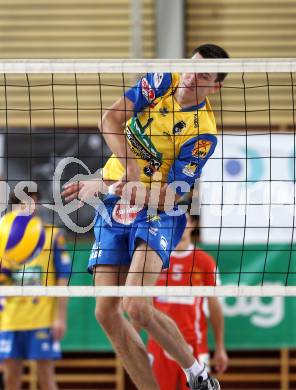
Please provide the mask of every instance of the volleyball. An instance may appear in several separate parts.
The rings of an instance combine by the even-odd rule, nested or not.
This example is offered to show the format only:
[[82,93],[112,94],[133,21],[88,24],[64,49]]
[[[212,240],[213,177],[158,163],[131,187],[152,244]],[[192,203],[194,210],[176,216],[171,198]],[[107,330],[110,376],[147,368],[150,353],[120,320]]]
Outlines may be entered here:
[[3,260],[17,264],[22,264],[31,260],[39,254],[43,247],[45,242],[45,233],[41,219],[39,217],[32,215],[27,215],[20,212],[9,212],[2,217],[0,221],[0,255]]

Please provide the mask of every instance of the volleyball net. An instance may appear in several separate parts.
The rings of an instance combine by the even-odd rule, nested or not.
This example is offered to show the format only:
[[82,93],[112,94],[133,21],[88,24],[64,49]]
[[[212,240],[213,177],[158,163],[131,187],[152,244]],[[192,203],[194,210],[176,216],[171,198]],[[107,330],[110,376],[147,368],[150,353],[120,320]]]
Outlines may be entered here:
[[[42,216],[45,226],[54,226],[66,231],[68,251],[72,260],[67,286],[50,286],[42,270],[39,277],[32,278],[32,268],[29,261],[14,271],[18,276],[18,282],[0,286],[0,295],[94,296],[99,295],[118,296],[177,296],[196,295],[217,296],[258,295],[296,295],[295,224],[295,171],[296,130],[295,113],[295,59],[228,59],[224,60],[117,60],[85,61],[9,60],[0,62],[0,138],[1,212],[3,216],[12,209],[8,196],[13,192],[17,195],[24,186],[35,184],[39,194],[38,213]],[[218,127],[218,146],[204,168],[193,200],[195,213],[200,215],[200,234],[197,245],[213,256],[217,265],[215,280],[222,279],[222,285],[202,286],[193,283],[191,276],[187,285],[174,287],[167,282],[162,286],[96,286],[87,271],[88,258],[92,248],[94,217],[98,202],[88,202],[82,207],[78,207],[78,200],[65,205],[60,195],[64,184],[76,178],[94,180],[110,156],[110,151],[98,129],[98,124],[108,108],[146,73],[229,73],[221,89],[209,97]],[[51,246],[48,250],[48,265],[52,260],[54,250]],[[192,275],[202,272],[192,267]],[[188,166],[189,175],[194,167]],[[49,265],[45,272],[51,273]],[[183,270],[175,270],[176,275]],[[167,112],[160,112],[161,117]]]

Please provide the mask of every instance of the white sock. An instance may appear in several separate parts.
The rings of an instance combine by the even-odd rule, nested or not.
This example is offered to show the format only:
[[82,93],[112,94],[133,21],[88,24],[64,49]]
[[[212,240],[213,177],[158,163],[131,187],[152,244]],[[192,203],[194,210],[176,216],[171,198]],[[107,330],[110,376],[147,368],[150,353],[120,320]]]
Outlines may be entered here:
[[208,374],[205,368],[204,370],[204,365],[200,365],[196,359],[195,361],[191,367],[187,368],[183,368],[184,371],[188,381],[191,375],[192,376],[201,376],[204,378],[202,379],[207,379],[208,375]]

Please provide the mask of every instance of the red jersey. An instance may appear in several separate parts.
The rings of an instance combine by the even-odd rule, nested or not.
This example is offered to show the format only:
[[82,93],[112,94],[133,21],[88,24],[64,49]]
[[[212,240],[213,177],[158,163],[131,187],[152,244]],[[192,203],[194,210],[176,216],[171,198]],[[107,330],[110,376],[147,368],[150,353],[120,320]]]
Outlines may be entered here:
[[[170,265],[169,269],[162,272],[157,283],[158,285],[179,286],[212,286],[219,284],[216,271],[216,264],[212,257],[201,249],[194,249],[193,245],[185,251],[176,251],[172,253],[170,260]],[[207,334],[208,328],[204,310],[204,301],[202,297],[194,297],[190,296],[182,297],[163,297],[154,298],[154,303],[155,307],[170,316],[177,324],[186,341],[198,346],[198,353],[208,353]]]

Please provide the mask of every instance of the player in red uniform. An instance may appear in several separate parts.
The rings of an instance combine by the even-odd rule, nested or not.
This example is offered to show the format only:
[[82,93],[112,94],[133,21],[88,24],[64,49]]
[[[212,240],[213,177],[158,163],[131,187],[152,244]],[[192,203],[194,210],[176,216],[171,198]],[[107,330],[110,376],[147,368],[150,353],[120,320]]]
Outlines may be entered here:
[[[228,363],[228,358],[224,346],[223,335],[224,337],[224,324],[222,311],[220,303],[217,297],[208,297],[206,303],[202,297],[189,297],[159,297],[154,299],[154,303],[155,307],[163,312],[173,319],[177,324],[185,339],[200,362],[208,363],[209,357],[207,334],[208,326],[205,311],[205,304],[208,304],[210,318],[214,333],[216,346],[215,353],[213,358],[215,370],[220,374],[226,370]],[[192,232],[197,226],[197,222],[191,217],[187,215],[187,225],[181,241],[177,248],[172,254],[170,261],[170,268],[162,272],[157,285],[181,286],[188,285],[196,285],[213,286],[220,283],[217,273],[216,264],[212,257],[200,249],[194,249],[194,245],[192,242]],[[179,366],[154,340],[150,338],[147,347],[151,360],[154,373],[158,381],[161,390],[186,390],[186,378],[182,370]]]

